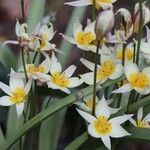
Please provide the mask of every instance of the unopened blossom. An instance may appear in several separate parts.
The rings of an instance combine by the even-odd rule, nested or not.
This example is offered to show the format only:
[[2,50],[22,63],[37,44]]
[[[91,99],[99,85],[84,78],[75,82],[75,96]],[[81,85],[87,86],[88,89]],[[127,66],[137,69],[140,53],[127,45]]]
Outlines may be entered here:
[[126,115],[118,116],[114,118],[109,119],[110,117],[110,111],[107,103],[104,97],[99,101],[96,106],[95,112],[95,116],[92,115],[86,112],[82,111],[78,109],[77,110],[80,115],[89,123],[88,128],[88,132],[92,137],[97,138],[101,138],[102,141],[106,147],[110,150],[111,150],[111,144],[110,137],[115,138],[120,138],[125,136],[129,136],[130,134],[125,129],[121,127],[121,123],[122,124],[126,121],[130,119],[133,115]]
[[[103,84],[101,83],[103,83],[108,79],[114,80],[115,79],[119,78],[123,73],[123,68],[122,64],[116,62],[115,58],[111,56],[101,55],[101,62],[100,64],[102,65],[98,65],[97,70],[97,80],[96,78],[97,83]],[[90,70],[92,71],[81,75],[80,76],[85,83],[89,85],[93,85],[94,77],[94,63],[91,62],[83,58],[80,59],[80,60],[82,63],[84,65]]]
[[[84,97],[82,102],[80,101],[75,102],[74,105],[75,103],[78,107],[78,108],[82,109],[82,110],[87,112],[92,113],[93,105],[93,95],[89,95],[85,97]],[[115,109],[108,106],[111,114],[117,113],[116,112],[120,109]],[[110,105],[113,101],[111,98],[110,100],[106,100],[107,104]],[[99,100],[97,96],[96,97],[96,98],[95,107],[101,99]]]
[[[18,77],[12,76],[10,74],[9,86],[1,82],[0,83],[0,89],[6,93],[7,94],[6,96],[2,96],[0,99],[0,105],[5,106],[10,106],[15,104],[16,106],[16,110],[18,117],[21,115],[24,109],[24,104],[26,100],[27,94],[29,93],[31,86],[32,81],[33,80],[29,79],[27,84],[25,84],[23,80],[20,78],[16,78]],[[13,71],[13,69],[11,72],[12,75]]]
[[[68,5],[77,7],[81,7],[91,5],[93,5],[93,0],[75,0],[77,1],[70,2],[66,2],[65,5]],[[118,0],[95,0],[96,4],[96,8],[97,10],[101,8],[101,7],[105,5],[106,8],[106,5],[112,4]]]
[[78,19],[76,19],[73,26],[73,37],[69,37],[65,35],[61,34],[63,38],[73,44],[77,45],[77,47],[83,50],[88,51],[96,52],[96,45],[94,45],[94,43],[96,39],[96,35],[94,30],[95,24],[95,22],[91,23],[88,24],[84,29],[83,31],[83,26],[81,24]]
[[[37,75],[40,73],[47,74],[49,72],[50,68],[50,59],[48,56],[41,64],[37,66],[38,65],[32,64],[26,64],[26,70],[28,78],[33,78],[31,79],[37,80],[37,79],[41,81],[44,81]],[[25,77],[24,70],[23,66],[19,68],[21,69],[17,70],[20,72],[14,74],[15,76],[15,74],[21,77]]]
[[40,78],[46,80],[48,87],[54,89],[58,89],[66,93],[70,94],[70,92],[69,88],[73,88],[78,86],[82,84],[82,80],[77,77],[71,77],[75,71],[76,70],[76,66],[74,65],[72,65],[66,69],[66,70],[62,72],[62,67],[60,63],[58,61],[53,52],[52,55],[50,69],[50,75],[41,73],[38,73],[38,74]]
[[137,120],[135,121],[134,119],[130,118],[129,120],[135,127],[142,128],[150,128],[150,113],[148,114],[143,118],[143,107],[139,109],[137,113]]
[[104,37],[109,33],[110,33],[112,29],[114,26],[114,19],[113,6],[111,5],[105,10],[103,10],[101,11],[96,19],[95,30],[96,36],[99,41],[101,41],[103,37]]
[[150,93],[150,67],[148,67],[144,68],[140,73],[138,66],[134,63],[132,63],[130,62],[125,65],[124,71],[128,81],[129,82],[123,85],[123,86],[118,89],[115,90],[111,93],[125,93],[129,92],[134,89],[135,90],[140,94],[144,95]]
[[[134,10],[134,14],[132,18],[134,19],[132,19],[134,26],[134,32],[137,33],[139,32],[139,26],[140,24],[139,23],[141,18],[140,15],[141,17],[140,12],[139,4],[138,2],[135,6]],[[150,22],[150,9],[146,6],[146,2],[143,2],[142,5],[142,27],[143,27],[148,23]]]

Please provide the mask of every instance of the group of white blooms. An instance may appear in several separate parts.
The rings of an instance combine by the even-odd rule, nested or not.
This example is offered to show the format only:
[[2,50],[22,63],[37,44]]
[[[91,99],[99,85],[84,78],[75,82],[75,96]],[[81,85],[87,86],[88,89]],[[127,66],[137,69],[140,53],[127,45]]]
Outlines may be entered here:
[[[126,84],[115,90],[111,93],[127,93],[134,89],[134,90],[143,95],[150,93],[150,67],[146,67],[141,71],[135,63],[133,63],[134,57],[134,50],[137,44],[137,40],[133,40],[128,45],[127,43],[128,39],[133,39],[133,34],[138,33],[139,31],[139,23],[140,17],[139,4],[135,4],[134,14],[131,14],[127,9],[123,8],[119,9],[116,13],[116,15],[120,15],[124,18],[125,24],[120,24],[120,28],[112,31],[115,23],[115,19],[112,4],[117,0],[96,0],[96,10],[102,9],[95,22],[92,22],[88,20],[87,25],[84,29],[82,25],[76,17],[73,27],[73,37],[61,34],[62,38],[75,45],[80,49],[86,51],[91,51],[95,53],[97,48],[96,39],[101,40],[101,46],[99,50],[100,61],[97,67],[97,76],[96,80],[98,84],[102,84],[109,80],[113,80],[118,78],[125,74],[127,80]],[[20,24],[17,19],[16,28],[16,34],[19,40],[15,41],[10,40],[5,42],[4,45],[9,43],[21,45],[26,52],[38,52],[44,55],[45,59],[41,64],[35,65],[34,63],[26,64],[26,68],[28,80],[25,84],[25,77],[24,68],[20,67],[16,73],[12,68],[10,75],[9,86],[1,82],[0,83],[0,87],[7,95],[0,98],[0,105],[5,106],[10,106],[16,104],[17,115],[20,116],[23,112],[25,103],[31,88],[33,79],[47,84],[48,88],[58,89],[70,95],[70,88],[73,88],[85,83],[89,85],[93,85],[94,77],[94,63],[89,61],[84,58],[80,58],[80,62],[89,69],[89,72],[79,75],[79,77],[72,77],[76,69],[76,65],[72,65],[62,72],[62,67],[60,63],[57,59],[54,52],[58,52],[62,53],[51,41],[55,34],[52,23],[43,24],[39,23],[31,35],[27,34],[28,26],[26,23]],[[109,119],[111,115],[117,112],[121,108],[112,108],[109,106],[113,100],[108,100],[106,101],[104,97],[100,100],[96,97],[96,103],[95,116],[91,115],[93,104],[92,94],[89,96],[84,98],[82,102],[78,101],[75,104],[81,109],[76,109],[82,117],[89,123],[88,127],[88,131],[91,136],[96,138],[100,138],[107,148],[111,149],[110,137],[118,138],[130,135],[126,130],[121,127],[121,124],[128,120],[135,126],[138,127],[149,128],[150,114],[148,114],[143,120],[143,108],[139,108],[137,115],[137,122],[130,118],[134,115],[124,115]],[[142,40],[140,52],[140,59],[150,60],[150,29],[144,25],[150,22],[150,10],[143,1],[142,6],[143,29],[146,27],[147,35]],[[76,0],[76,1],[65,3],[66,5],[77,6],[85,6],[93,4],[92,0]],[[125,46],[126,44],[124,60],[125,62],[124,67],[122,64],[124,44]],[[51,57],[44,51],[52,50]],[[108,46],[108,43],[113,43],[114,46]]]

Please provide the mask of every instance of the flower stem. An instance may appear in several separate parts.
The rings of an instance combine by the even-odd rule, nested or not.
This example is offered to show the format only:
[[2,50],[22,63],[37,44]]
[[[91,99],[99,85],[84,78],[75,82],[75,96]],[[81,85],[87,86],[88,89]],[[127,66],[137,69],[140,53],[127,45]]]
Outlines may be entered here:
[[34,64],[37,57],[38,56],[38,52],[36,52],[33,59],[32,63]]
[[95,57],[95,61],[94,74],[94,79],[93,92],[93,103],[92,114],[94,115],[95,114],[95,110],[96,96],[96,86],[97,72],[97,68],[98,62],[97,58],[100,45],[100,41],[98,39],[96,53]]
[[140,14],[139,27],[138,41],[137,48],[136,61],[137,66],[139,63],[140,49],[141,45],[142,31],[143,20],[143,16],[142,13],[143,15],[142,10],[142,4],[141,0],[139,0],[139,6]]
[[93,0],[93,4],[92,13],[92,21],[94,21],[96,17],[96,0]]

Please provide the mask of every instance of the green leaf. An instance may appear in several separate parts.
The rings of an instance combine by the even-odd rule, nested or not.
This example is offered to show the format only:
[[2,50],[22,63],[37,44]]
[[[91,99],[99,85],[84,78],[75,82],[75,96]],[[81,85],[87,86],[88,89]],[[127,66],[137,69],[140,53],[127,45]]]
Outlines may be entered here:
[[45,4],[45,0],[32,0],[31,2],[31,6],[29,12],[28,18],[29,32],[31,34],[38,23],[42,20],[44,13]]
[[0,144],[1,144],[5,142],[5,138],[1,128],[0,126]]
[[17,59],[10,49],[6,46],[4,48],[2,44],[0,44],[0,62],[8,69],[13,68],[14,70],[17,66]]
[[[21,130],[21,128],[23,124],[23,119],[22,117],[18,118],[16,111],[15,104],[13,107],[12,105],[9,109],[7,121],[7,126],[6,130],[7,128],[6,135],[6,140],[10,140],[8,139],[12,137],[10,136],[13,136],[20,128]],[[14,144],[12,148],[11,146],[11,150],[17,150],[19,148],[18,143],[18,141],[15,145]]]
[[65,150],[69,150],[78,149],[88,138],[88,134],[89,133],[85,132],[82,134],[71,143],[65,148]]

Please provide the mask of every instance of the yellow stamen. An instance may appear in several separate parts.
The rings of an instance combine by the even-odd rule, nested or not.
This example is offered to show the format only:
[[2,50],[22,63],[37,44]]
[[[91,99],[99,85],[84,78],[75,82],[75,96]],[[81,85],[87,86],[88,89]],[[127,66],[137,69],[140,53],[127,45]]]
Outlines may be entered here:
[[[132,59],[133,61],[133,50],[129,48],[128,47],[125,51],[125,60],[131,61]],[[116,58],[120,60],[124,59],[123,58],[123,51],[122,50],[118,50],[116,53]]]
[[23,102],[26,95],[26,93],[24,89],[22,88],[17,88],[12,92],[12,96],[10,97],[10,101],[11,101],[15,103],[19,103]]
[[52,75],[52,82],[58,86],[63,87],[68,87],[69,83],[69,79],[63,74],[62,74],[59,72],[54,72]]
[[[112,3],[112,0],[96,0],[96,9],[99,10],[100,6],[99,2],[100,3]],[[93,0],[90,1],[93,3]]]
[[89,46],[93,44],[91,44],[96,38],[96,36],[91,32],[78,32],[76,35],[75,39],[77,40],[75,41],[81,45],[86,46],[90,45]]
[[104,78],[109,76],[112,75],[115,70],[115,64],[111,61],[104,61],[106,62],[102,63],[101,68],[97,70],[97,80],[103,80]]
[[102,135],[106,135],[110,133],[112,130],[112,125],[108,122],[108,118],[107,118],[104,116],[99,116],[95,122],[94,120],[94,127],[97,132]]
[[149,123],[144,121],[138,120],[137,123],[137,127],[142,128],[150,128]]
[[46,68],[45,67],[41,65],[38,67],[37,67],[33,64],[31,64],[27,66],[27,72],[33,74],[38,73],[36,72],[41,73],[45,73],[46,72]]
[[130,76],[129,81],[133,87],[140,88],[144,88],[148,86],[149,84],[149,80],[147,75],[143,73],[132,73]]

